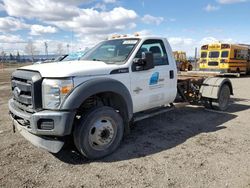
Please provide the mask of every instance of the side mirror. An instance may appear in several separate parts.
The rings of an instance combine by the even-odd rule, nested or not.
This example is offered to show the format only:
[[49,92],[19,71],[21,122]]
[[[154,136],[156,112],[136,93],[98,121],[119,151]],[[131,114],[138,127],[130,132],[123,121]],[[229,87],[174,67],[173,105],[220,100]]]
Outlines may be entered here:
[[154,68],[154,62],[153,58],[154,60],[152,52],[144,52],[146,53],[142,53],[142,59],[145,63],[144,68],[144,70],[148,70]]
[[142,58],[140,58],[134,59],[134,64],[136,72],[137,71],[148,70],[154,68],[154,65],[153,56],[152,52],[143,52],[142,54]]

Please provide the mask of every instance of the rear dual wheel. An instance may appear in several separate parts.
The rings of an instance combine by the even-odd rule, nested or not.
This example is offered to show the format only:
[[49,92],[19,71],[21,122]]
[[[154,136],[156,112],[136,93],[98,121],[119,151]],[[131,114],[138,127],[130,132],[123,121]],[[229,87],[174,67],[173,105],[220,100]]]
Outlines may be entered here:
[[188,66],[188,71],[191,71],[193,68],[191,64],[189,65]]
[[219,96],[218,94],[218,99],[214,101],[211,100],[213,99],[208,99],[205,103],[204,105],[206,108],[213,109],[221,111],[225,111],[229,107],[230,97],[230,92],[231,94],[229,86],[227,84],[223,84],[220,90]]
[[74,142],[76,147],[82,155],[90,159],[96,159],[101,158],[110,154],[115,151],[120,144],[123,136],[124,131],[124,127],[123,120],[119,113],[112,108],[107,106],[98,107],[90,111],[85,115],[83,117],[79,124],[75,126],[74,133]]
[[221,88],[218,98],[215,102],[212,102],[212,108],[217,110],[224,111],[228,108],[230,99],[230,89],[228,85],[224,84]]

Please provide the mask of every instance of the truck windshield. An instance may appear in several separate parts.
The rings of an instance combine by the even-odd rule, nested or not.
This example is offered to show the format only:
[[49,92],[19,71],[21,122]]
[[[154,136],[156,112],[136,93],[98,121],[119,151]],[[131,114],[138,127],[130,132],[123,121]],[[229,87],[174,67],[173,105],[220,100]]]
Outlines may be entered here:
[[138,42],[140,40],[136,39],[113,39],[115,40],[110,40],[104,41],[100,43],[86,54],[81,58],[82,60],[101,61],[102,61],[108,64],[113,64],[115,63],[120,64],[126,60]]
[[211,51],[213,52],[209,52],[209,58],[218,58],[219,56],[219,51]]

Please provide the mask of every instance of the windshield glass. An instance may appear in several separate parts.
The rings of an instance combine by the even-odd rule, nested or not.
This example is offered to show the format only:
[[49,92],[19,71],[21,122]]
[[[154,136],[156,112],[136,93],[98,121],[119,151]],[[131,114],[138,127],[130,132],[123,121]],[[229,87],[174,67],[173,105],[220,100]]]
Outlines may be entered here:
[[202,52],[201,54],[201,58],[206,58],[207,56],[207,52]]
[[86,53],[81,51],[79,52],[73,52],[68,54],[62,61],[71,61],[78,60]]
[[218,58],[219,56],[219,51],[211,51],[213,52],[209,52],[209,58]]
[[140,40],[136,39],[117,39],[113,40],[109,40],[102,42],[95,47],[91,50],[85,55],[80,59],[84,60],[103,61],[103,62],[108,63],[120,63],[125,61],[138,42]]
[[229,52],[227,51],[222,51],[221,56],[223,58],[227,58],[229,54]]

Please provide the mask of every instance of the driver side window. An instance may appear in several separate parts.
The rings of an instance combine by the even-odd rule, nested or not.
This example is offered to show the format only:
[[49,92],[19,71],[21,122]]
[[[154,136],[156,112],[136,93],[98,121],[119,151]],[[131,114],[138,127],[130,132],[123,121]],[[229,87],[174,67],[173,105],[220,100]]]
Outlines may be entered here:
[[157,66],[163,65],[167,65],[169,64],[168,61],[167,53],[162,40],[155,40],[149,39],[151,40],[146,40],[142,45],[138,51],[135,57],[136,58],[142,58],[142,53],[145,52],[151,52],[153,55],[154,61],[154,65]]

